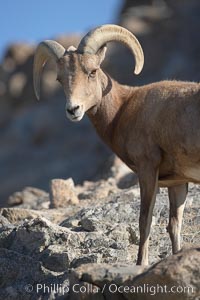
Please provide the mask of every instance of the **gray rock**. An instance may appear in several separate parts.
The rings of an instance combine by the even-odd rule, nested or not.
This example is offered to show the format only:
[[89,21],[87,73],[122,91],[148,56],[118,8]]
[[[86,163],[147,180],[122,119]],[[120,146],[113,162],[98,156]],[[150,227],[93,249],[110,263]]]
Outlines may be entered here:
[[26,219],[32,219],[36,218],[41,215],[37,212],[37,211],[20,208],[4,208],[0,209],[0,215],[3,217],[9,222],[13,224],[18,223],[21,221],[23,221]]
[[103,223],[98,221],[100,220],[94,217],[87,217],[89,218],[85,217],[87,218],[83,218],[79,221],[78,225],[80,225],[83,230],[87,231],[91,231],[106,230],[106,229],[109,225],[110,224]]
[[6,217],[4,217],[1,213],[0,215],[0,229],[1,227],[5,227],[5,226],[10,224],[10,223]]
[[14,251],[6,249],[0,249],[0,291],[0,299],[7,299],[11,300],[18,299],[22,299],[26,300],[33,299],[45,299],[43,300],[52,299],[64,299],[63,295],[58,293],[54,293],[51,289],[53,285],[61,287],[66,287],[65,291],[67,296],[67,288],[69,285],[68,272],[60,273],[52,272],[48,270],[38,261],[28,256],[20,254]]
[[[95,223],[98,228],[97,220],[102,223],[102,227],[105,222],[109,223],[111,227],[115,225],[116,222],[118,224],[123,222],[128,223],[134,223],[137,218],[139,207],[138,201],[135,201],[132,192],[126,192],[128,193],[122,192],[124,193],[119,193],[112,195],[108,197],[106,203],[102,200],[102,206],[101,203],[93,207],[84,209],[80,211],[72,217],[71,217],[65,221],[60,225],[70,227],[73,220],[76,219],[81,221],[85,219],[90,220],[90,227],[95,225]],[[83,221],[83,226],[87,226],[85,221]],[[88,229],[91,230],[91,228]]]
[[77,291],[81,291],[81,287],[85,286],[88,293],[84,293],[84,299],[90,300],[96,295],[98,295],[99,299],[108,299],[115,300],[113,299],[121,300],[125,299],[124,294],[115,292],[110,292],[109,289],[113,290],[116,286],[124,284],[122,283],[130,278],[134,278],[143,272],[144,272],[145,268],[140,266],[121,264],[89,264],[85,266],[81,266],[73,271],[70,275],[70,299],[78,300],[80,296],[80,292],[76,293]]
[[[67,206],[64,210],[60,208],[61,209],[48,209],[38,210],[23,208],[22,204],[16,207],[8,208],[4,208],[0,209],[0,227],[2,222],[2,224],[10,223],[15,224],[20,224],[24,222],[22,221],[29,220],[39,217],[43,217],[54,223],[58,224],[59,223],[65,219],[79,210],[79,208],[75,206]],[[33,202],[33,206],[35,205]]]
[[20,192],[16,192],[12,195],[9,197],[8,202],[9,206],[15,206],[21,204],[21,207],[31,209],[35,209],[39,210],[41,209],[48,208],[49,204],[49,194],[43,190],[31,187],[26,187]]
[[127,299],[162,299],[166,300],[191,299],[199,299],[200,295],[200,274],[199,265],[200,261],[199,248],[195,248],[182,251],[175,255],[171,256],[149,268],[140,266],[116,264],[112,265],[101,264],[90,264],[83,266],[81,266],[73,271],[70,276],[70,282],[71,286],[70,293],[70,299],[79,299],[76,291],[82,287],[83,285],[89,289],[91,284],[94,292],[85,293],[84,298],[86,300],[94,299],[95,287],[98,289],[99,295],[103,295],[104,299],[120,299],[118,300]]
[[79,191],[78,198],[81,200],[93,200],[98,199],[100,200],[105,198],[119,190],[118,189],[116,183],[116,179],[111,177],[110,177],[106,180],[100,180],[92,182],[93,181],[84,181],[82,186],[78,186],[77,189]]

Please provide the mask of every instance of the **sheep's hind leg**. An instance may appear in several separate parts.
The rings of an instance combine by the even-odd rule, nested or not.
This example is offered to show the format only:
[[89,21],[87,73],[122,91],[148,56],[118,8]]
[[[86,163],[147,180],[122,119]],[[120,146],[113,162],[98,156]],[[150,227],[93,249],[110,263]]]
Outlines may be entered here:
[[173,254],[177,253],[181,248],[180,234],[181,232],[182,221],[186,198],[188,190],[188,184],[184,184],[180,185],[171,187],[168,188],[168,192],[170,205],[169,222],[167,229],[169,233],[172,244],[172,250]]

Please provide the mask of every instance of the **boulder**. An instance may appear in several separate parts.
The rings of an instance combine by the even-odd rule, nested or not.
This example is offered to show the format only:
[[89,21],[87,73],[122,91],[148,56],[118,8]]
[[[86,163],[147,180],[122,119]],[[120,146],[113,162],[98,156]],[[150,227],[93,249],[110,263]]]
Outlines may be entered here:
[[23,191],[17,192],[16,192],[10,196],[9,195],[8,202],[9,206],[15,206],[21,204],[22,204],[21,207],[23,206],[23,208],[36,208],[34,209],[48,208],[49,204],[49,197],[48,193],[40,189],[32,187],[27,187],[22,190]]
[[79,200],[76,194],[74,186],[74,182],[73,182],[72,178],[70,178],[66,180],[60,179],[55,179],[51,180],[50,187],[50,208],[57,208],[61,207],[62,208],[67,206],[70,204],[75,204],[75,205],[79,203]]
[[72,271],[70,278],[70,299],[76,300],[80,299],[81,291],[85,291],[82,299],[87,300],[94,299],[95,292],[99,298],[96,299],[115,299],[119,300],[126,299],[130,300],[135,299],[147,300],[152,299],[174,300],[199,299],[200,295],[200,271],[199,267],[200,261],[200,248],[190,248],[182,251],[175,255],[171,256],[149,268],[140,266],[116,264],[112,265],[104,264],[90,264],[82,266]]

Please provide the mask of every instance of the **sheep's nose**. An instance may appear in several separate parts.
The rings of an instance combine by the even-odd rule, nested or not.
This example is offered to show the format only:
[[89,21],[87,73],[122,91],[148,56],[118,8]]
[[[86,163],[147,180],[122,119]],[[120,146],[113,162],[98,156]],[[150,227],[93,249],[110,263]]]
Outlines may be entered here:
[[69,107],[67,110],[69,114],[74,115],[75,115],[76,111],[80,108],[79,104],[78,106],[73,107],[69,109]]

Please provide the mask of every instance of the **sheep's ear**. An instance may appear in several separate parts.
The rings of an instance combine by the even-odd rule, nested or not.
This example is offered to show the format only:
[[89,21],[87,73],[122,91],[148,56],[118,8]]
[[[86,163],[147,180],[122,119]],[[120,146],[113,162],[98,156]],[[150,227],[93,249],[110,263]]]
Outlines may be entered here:
[[104,46],[103,46],[97,51],[96,55],[98,56],[99,60],[99,64],[100,66],[103,61],[104,60],[107,48],[105,44]]
[[72,45],[73,46],[69,46],[67,49],[68,52],[73,52],[77,50],[77,48]]

